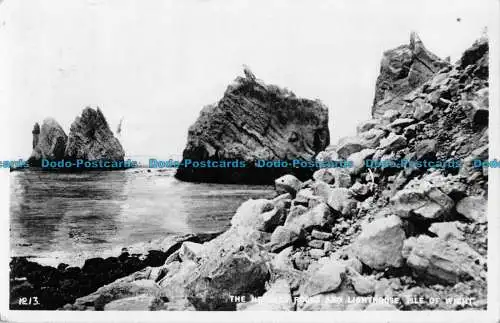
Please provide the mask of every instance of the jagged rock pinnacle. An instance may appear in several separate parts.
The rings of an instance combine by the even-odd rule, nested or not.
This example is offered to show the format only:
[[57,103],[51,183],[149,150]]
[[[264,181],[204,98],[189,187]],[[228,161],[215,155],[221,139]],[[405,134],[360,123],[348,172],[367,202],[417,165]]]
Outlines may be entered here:
[[256,80],[256,77],[251,70],[250,67],[244,64],[243,63],[244,73],[246,78],[251,80],[254,81]]

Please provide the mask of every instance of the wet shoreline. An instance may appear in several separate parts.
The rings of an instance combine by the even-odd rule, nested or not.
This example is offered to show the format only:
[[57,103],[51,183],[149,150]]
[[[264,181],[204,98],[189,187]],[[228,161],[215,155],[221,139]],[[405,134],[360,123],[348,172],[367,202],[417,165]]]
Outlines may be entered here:
[[184,241],[203,243],[212,240],[221,233],[210,233],[208,234],[191,234],[174,236],[162,245],[160,250],[149,250],[143,253],[131,253],[126,248],[117,256],[112,256],[104,258],[98,257],[86,259],[83,266],[71,266],[65,263],[60,263],[57,267],[42,265],[28,257],[11,257],[9,278],[10,294],[9,309],[14,310],[55,310],[60,309],[67,304],[73,304],[76,299],[90,294],[105,285],[132,274],[148,267],[158,267],[163,265],[169,256],[178,250]]

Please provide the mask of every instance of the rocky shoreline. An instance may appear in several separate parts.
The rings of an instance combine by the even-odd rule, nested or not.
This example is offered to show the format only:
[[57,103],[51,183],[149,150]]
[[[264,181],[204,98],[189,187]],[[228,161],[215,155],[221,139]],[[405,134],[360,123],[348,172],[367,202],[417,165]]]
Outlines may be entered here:
[[[192,234],[173,236],[147,244],[141,247],[124,248],[118,256],[88,258],[82,266],[77,266],[61,263],[56,267],[43,265],[29,260],[29,257],[12,257],[10,264],[10,310],[57,310],[65,305],[74,303],[77,298],[87,295],[95,291],[100,287],[142,270],[161,266],[170,255],[178,250],[184,242],[203,243],[212,239],[219,234]],[[21,302],[23,298],[31,300],[30,304]]]
[[[275,180],[277,198],[248,200],[238,208],[227,231],[208,241],[182,241],[173,252],[149,255],[141,262],[130,256],[108,260],[89,260],[81,271],[85,274],[77,293],[58,296],[58,308],[69,310],[438,310],[487,309],[487,204],[488,170],[470,165],[474,159],[487,160],[488,154],[488,40],[483,38],[474,43],[456,64],[449,64],[427,51],[416,35],[412,35],[410,44],[385,52],[377,87],[372,119],[360,124],[356,136],[345,138],[316,155],[318,161],[345,159],[353,161],[353,168],[318,169],[307,181],[288,173]],[[11,296],[19,294],[33,281],[45,283],[36,290],[59,293],[74,282],[63,274],[69,268],[47,269],[17,258],[11,265],[11,282],[22,282],[11,287]],[[459,169],[404,168],[390,167],[371,171],[365,167],[365,159],[379,161],[403,159],[417,161],[461,159],[463,163]],[[116,264],[122,278],[104,264]],[[261,296],[261,302],[241,301]],[[348,301],[365,297],[371,301]],[[35,276],[44,271],[43,279]]]

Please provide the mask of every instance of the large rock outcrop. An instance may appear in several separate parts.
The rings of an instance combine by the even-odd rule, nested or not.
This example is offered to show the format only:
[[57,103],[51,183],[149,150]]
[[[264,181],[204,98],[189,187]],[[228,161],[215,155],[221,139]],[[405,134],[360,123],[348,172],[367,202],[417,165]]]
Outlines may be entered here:
[[120,161],[124,159],[124,151],[119,141],[114,136],[104,116],[99,108],[95,110],[87,106],[83,111],[81,116],[76,118],[71,126],[65,153],[66,158],[71,159],[98,160],[105,160]]
[[[46,118],[43,122],[41,127],[37,122],[32,129],[33,138],[32,143],[33,151],[29,159],[29,167],[38,167],[42,166],[42,159],[53,161],[65,160],[68,161],[79,159],[87,161],[104,160],[116,162],[123,161],[125,153],[120,143],[111,130],[102,112],[99,108],[95,110],[87,106],[83,111],[81,116],[76,118],[72,124],[68,136],[56,120],[52,118]],[[70,170],[70,168],[64,168],[64,170]]]
[[32,133],[33,135],[33,151],[29,159],[30,166],[40,166],[42,159],[55,160],[64,158],[66,143],[68,138],[63,129],[55,119],[51,118],[47,118],[43,121],[41,129],[38,123],[35,123]]
[[245,167],[237,168],[206,168],[180,167],[176,174],[176,178],[187,181],[243,183],[271,183],[274,179],[286,173],[294,173],[300,178],[310,174],[293,168],[255,168],[255,160],[291,160],[295,159],[312,160],[315,155],[329,145],[328,110],[321,102],[299,98],[287,89],[282,89],[274,85],[267,85],[257,79],[249,70],[245,69],[245,77],[239,77],[226,90],[222,99],[217,103],[204,108],[195,124],[190,127],[188,134],[188,142],[183,154],[184,161],[188,160],[199,161],[240,160],[245,162]]
[[437,72],[441,69],[450,65],[449,63],[441,59],[426,49],[424,45],[416,33],[412,33],[410,39],[410,43],[398,47],[384,52],[379,75],[377,79],[374,102],[372,109],[372,113],[373,117],[379,117],[383,115],[386,110],[393,109],[399,110],[405,103],[404,96],[430,79]]

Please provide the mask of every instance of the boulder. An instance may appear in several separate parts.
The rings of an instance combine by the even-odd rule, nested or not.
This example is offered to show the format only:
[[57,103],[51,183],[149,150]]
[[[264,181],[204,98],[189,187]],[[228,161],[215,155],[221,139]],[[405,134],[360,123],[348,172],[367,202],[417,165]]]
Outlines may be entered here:
[[424,277],[430,281],[448,284],[455,284],[461,281],[469,279],[481,279],[485,259],[465,243],[455,240],[445,240],[438,238],[433,238],[421,234],[418,238],[414,237],[409,238],[404,242],[403,255],[407,260],[407,264],[413,270],[413,274],[418,277]]
[[183,261],[192,261],[196,262],[198,259],[202,257],[203,247],[203,245],[201,244],[196,243],[187,241],[188,242],[184,242],[179,250],[179,258]]
[[256,167],[255,163],[259,160],[271,160],[290,161],[295,159],[311,161],[317,153],[324,150],[329,144],[328,108],[319,101],[299,98],[289,90],[266,84],[256,78],[246,68],[245,77],[238,77],[233,84],[229,85],[220,101],[203,109],[195,123],[189,128],[187,144],[183,152],[183,160],[201,161],[206,160],[236,160],[245,162],[245,167],[217,168],[200,168],[186,167],[178,168],[175,176],[183,181],[269,184],[273,180],[289,172],[300,178],[308,177],[312,173],[310,169],[287,167]]
[[412,103],[414,108],[413,118],[417,120],[421,120],[423,119],[433,111],[433,106],[430,104],[426,102],[421,99],[417,99],[419,100],[416,100]]
[[401,133],[404,128],[414,123],[415,121],[415,119],[409,118],[398,118],[388,125],[388,129],[389,128],[393,130],[397,133]]
[[241,303],[237,305],[238,310],[253,311],[289,311],[294,309],[294,305],[292,301],[292,297],[289,283],[284,279],[279,279],[270,286],[269,290],[264,293],[261,297],[255,300],[245,303]]
[[431,183],[425,180],[413,180],[405,186],[405,188],[397,192],[390,200],[394,207],[396,214],[403,218],[411,218],[416,220],[441,221],[447,217],[448,217],[454,206],[454,201],[447,195]]
[[266,232],[272,232],[279,223],[282,215],[282,210],[276,206],[275,206],[273,202],[265,199],[250,199],[242,204],[237,210],[231,221],[231,226],[238,226],[247,227]]
[[436,149],[437,141],[432,139],[427,139],[429,140],[423,140],[416,145],[415,148],[415,159],[418,160],[426,160],[428,161],[435,160],[436,156]]
[[328,259],[321,264],[317,269],[312,271],[309,278],[305,282],[299,289],[299,292],[302,297],[311,297],[316,295],[336,291],[340,286],[346,273],[346,266],[339,261]]
[[429,231],[435,234],[443,240],[448,240],[453,239],[464,240],[463,232],[459,228],[460,222],[454,221],[456,222],[442,222],[432,223],[430,227],[429,226]]
[[311,209],[298,217],[294,220],[289,222],[286,227],[298,232],[297,230],[305,230],[310,231],[314,228],[320,227],[324,227],[325,225],[332,224],[334,220],[332,214],[328,205],[324,203],[321,203]]
[[316,239],[323,240],[329,240],[332,238],[332,234],[328,232],[324,232],[316,230],[314,230],[311,232],[311,236]]
[[401,148],[405,147],[407,145],[407,141],[405,137],[402,135],[397,135],[393,133],[390,133],[388,137],[381,140],[379,148],[386,149],[386,151],[396,151]]
[[360,197],[364,197],[368,195],[371,191],[370,185],[368,184],[362,184],[358,182],[357,182],[351,186],[350,191],[352,192],[356,195]]
[[372,115],[377,118],[383,115],[388,109],[402,110],[405,104],[404,97],[418,87],[422,85],[436,74],[439,70],[450,65],[449,63],[441,59],[426,49],[423,43],[415,33],[412,33],[410,37],[410,43],[384,52],[378,77],[376,83],[375,97],[372,109]]
[[62,128],[54,118],[48,118],[43,121],[41,130],[37,122],[32,132],[33,134],[33,150],[29,160],[30,166],[41,166],[41,159],[54,160],[59,160],[64,159],[67,140],[67,136]]
[[367,148],[360,138],[358,137],[347,137],[345,138],[344,138],[339,141],[339,145],[337,149],[338,156],[342,159],[346,159],[351,155],[364,149]]
[[268,248],[273,252],[277,252],[289,246],[294,243],[303,237],[301,229],[296,226],[292,225],[287,225],[285,226],[278,226],[274,231],[271,236],[270,242]]
[[190,280],[194,272],[197,268],[198,264],[192,261],[185,261],[181,263],[177,262],[172,263],[165,267],[165,276],[157,283],[161,288],[162,295],[168,298],[170,302],[177,302],[183,300],[187,300],[188,292],[185,287]]
[[285,225],[286,225],[292,222],[298,217],[308,211],[308,208],[302,205],[293,205],[290,209],[290,210],[287,217],[285,221]]
[[310,249],[309,252],[310,257],[317,260],[325,256],[325,251],[321,249],[317,249],[313,248],[314,249]]
[[462,199],[457,203],[456,208],[457,212],[462,215],[466,218],[472,221],[479,223],[487,223],[487,201],[484,197],[480,196],[469,196]]
[[379,129],[372,129],[367,131],[360,134],[359,135],[362,145],[366,146],[368,148],[376,148],[379,146],[380,142],[386,135],[386,131]]
[[459,172],[460,175],[465,177],[470,175],[472,173],[478,169],[473,165],[473,161],[475,160],[479,160],[484,161],[488,159],[489,155],[489,145],[487,144],[474,149],[469,156],[465,158]]
[[375,284],[374,280],[358,274],[355,274],[350,277],[352,285],[357,295],[364,296],[372,295],[375,291]]
[[348,168],[335,168],[334,171],[334,187],[339,188],[347,188],[351,186],[352,184],[352,178],[350,174],[350,169]]
[[230,295],[241,295],[246,294],[261,295],[264,289],[265,282],[269,279],[269,271],[268,264],[271,260],[269,255],[256,242],[255,235],[259,233],[254,231],[240,228],[232,228],[205,245],[205,255],[197,268],[191,272],[191,276],[184,286],[188,295],[188,299],[197,310],[234,310],[236,305],[230,301]]
[[375,151],[374,149],[364,149],[361,151],[350,155],[348,159],[351,161],[353,166],[349,168],[349,172],[353,175],[358,175],[362,172],[365,167],[365,160],[370,158],[374,155]]
[[314,240],[311,240],[306,244],[310,247],[314,249],[323,249],[324,243],[324,241],[320,240],[312,239]]
[[310,188],[306,188],[302,189],[298,192],[296,197],[294,201],[295,204],[303,204],[308,205],[310,199],[318,198],[319,197],[315,196],[313,190]]
[[318,196],[324,199],[325,200],[327,200],[329,196],[331,188],[330,185],[329,185],[322,181],[315,181],[311,187],[313,191],[314,195]]
[[272,261],[271,264],[273,270],[284,271],[293,270],[293,264],[291,260],[291,258],[293,247],[291,246],[284,249],[277,254]]
[[321,168],[313,173],[313,179],[316,181],[320,181],[324,182],[328,184],[333,184],[335,181],[335,170],[331,168]]
[[382,114],[381,119],[382,124],[386,126],[391,123],[395,120],[401,115],[400,111],[392,109],[388,109],[390,110],[387,110]]
[[96,291],[86,296],[76,299],[74,305],[77,307],[92,307],[96,310],[104,310],[105,305],[113,301],[143,294],[152,295],[159,295],[159,288],[153,281],[149,284],[144,284],[140,281],[135,281],[133,282],[115,282],[101,287]]
[[83,111],[81,116],[76,118],[71,125],[65,152],[65,156],[69,159],[100,160],[119,161],[123,161],[125,153],[119,141],[113,134],[102,112],[99,108],[95,110],[87,106]]
[[359,123],[356,129],[358,134],[368,131],[380,125],[380,121],[377,119],[372,119]]
[[401,267],[403,264],[402,250],[405,237],[405,233],[403,229],[401,220],[396,216],[390,216],[390,217],[378,219],[370,223],[364,225],[360,234],[353,245],[353,252],[365,265],[378,270],[383,270],[390,267]]
[[335,161],[339,160],[339,157],[336,151],[334,150],[325,150],[327,151],[322,151],[315,157],[315,161],[320,162],[328,162]]
[[334,210],[338,212],[343,215],[351,215],[356,210],[357,202],[353,199],[352,194],[350,190],[346,188],[334,188],[330,190],[328,199],[327,204]]
[[149,311],[162,310],[163,308],[164,302],[158,297],[153,296],[145,294],[134,296],[112,301],[104,306],[104,311]]
[[296,192],[301,188],[302,184],[303,183],[294,176],[289,174],[287,174],[275,180],[275,185],[276,189],[280,192],[289,193],[293,196],[295,196]]

